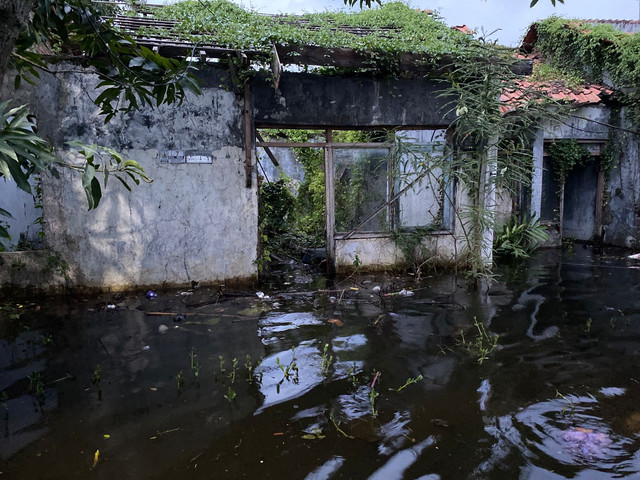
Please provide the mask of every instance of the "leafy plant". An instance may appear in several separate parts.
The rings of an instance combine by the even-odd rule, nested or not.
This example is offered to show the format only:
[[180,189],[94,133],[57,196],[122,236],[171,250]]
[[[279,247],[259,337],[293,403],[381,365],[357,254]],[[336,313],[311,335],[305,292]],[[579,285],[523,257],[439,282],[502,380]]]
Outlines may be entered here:
[[457,340],[457,344],[481,365],[487,360],[498,344],[499,336],[487,331],[483,323],[474,316],[474,326],[476,330],[476,334],[474,338],[470,339],[465,338],[464,331],[460,331],[460,339]]
[[408,378],[404,385],[403,385],[396,390],[398,392],[402,391],[402,390],[410,385],[418,382],[422,380],[423,376],[421,375],[416,376],[418,377],[412,378]]
[[495,234],[494,245],[495,252],[500,255],[510,256],[516,258],[527,258],[536,249],[539,244],[548,240],[548,236],[545,226],[540,224],[539,218],[531,217],[521,222],[514,216],[504,225],[500,231]]
[[323,376],[327,376],[330,368],[333,361],[333,356],[329,355],[328,354],[329,343],[325,343],[323,351],[321,366],[321,373]]
[[375,371],[375,375],[371,384],[369,394],[369,398],[372,414],[373,417],[377,417],[378,411],[375,406],[377,397],[380,395],[375,389],[376,384],[382,374],[378,371]]

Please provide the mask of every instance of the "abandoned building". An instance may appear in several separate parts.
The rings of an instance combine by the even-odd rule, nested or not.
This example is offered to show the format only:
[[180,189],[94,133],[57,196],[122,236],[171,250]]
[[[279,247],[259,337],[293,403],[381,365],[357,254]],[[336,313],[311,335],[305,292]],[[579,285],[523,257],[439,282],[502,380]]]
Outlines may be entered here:
[[[99,208],[87,213],[83,189],[73,171],[61,170],[59,180],[43,175],[36,209],[32,198],[5,182],[2,188],[2,206],[15,214],[10,224],[14,247],[19,238],[37,246],[39,227],[43,224],[44,242],[65,264],[64,278],[74,286],[117,290],[149,285],[177,286],[198,282],[213,284],[256,279],[261,244],[258,226],[259,185],[268,175],[262,163],[278,163],[277,156],[292,148],[321,149],[324,161],[326,256],[331,269],[341,272],[357,263],[367,268],[387,268],[403,260],[403,254],[391,232],[429,226],[423,242],[435,260],[452,263],[470,246],[463,233],[463,221],[453,207],[470,201],[462,184],[440,179],[436,171],[422,177],[408,166],[403,186],[393,179],[389,162],[393,141],[343,142],[337,131],[392,131],[416,150],[436,157],[445,155],[446,132],[456,115],[442,93],[442,83],[428,74],[442,67],[423,54],[404,53],[398,57],[399,76],[375,75],[380,60],[349,47],[272,44],[270,71],[254,71],[247,82],[238,82],[237,64],[250,65],[255,51],[176,37],[172,32],[177,23],[144,15],[115,17],[115,24],[135,34],[138,43],[169,57],[186,57],[197,63],[202,95],[189,95],[182,104],[139,109],[104,122],[91,99],[99,78],[71,62],[58,62],[50,67],[56,74],[43,73],[37,86],[13,91],[10,77],[2,87],[2,95],[30,105],[41,135],[50,138],[57,150],[73,160],[74,153],[65,143],[72,139],[109,146],[140,162],[153,184],[138,186],[130,192],[115,182],[109,183]],[[561,198],[548,161],[548,145],[558,139],[577,139],[594,157],[601,155],[609,136],[609,87],[588,86],[582,92],[556,93],[577,107],[565,125],[541,125],[533,143],[534,168],[532,185],[502,213],[506,218],[519,209],[537,215],[559,233],[551,240],[557,245],[563,235],[586,241],[599,238],[607,244],[633,246],[638,243],[636,194],[638,181],[637,141],[629,135],[624,153],[608,176],[593,162],[569,173]],[[349,178],[348,169],[365,164],[370,170],[363,188],[376,192],[376,199],[362,205],[356,217],[341,219],[336,193]],[[268,137],[267,131],[287,128],[321,132],[304,143]],[[25,286],[26,277],[7,260],[3,264],[5,284]],[[333,26],[336,32],[364,38],[373,32],[365,27]],[[467,34],[460,28],[450,31],[462,45]],[[309,67],[331,67],[333,75],[321,74]],[[366,70],[362,73],[340,74],[340,69]],[[24,259],[42,254],[21,251]],[[40,279],[44,285],[61,279]],[[532,59],[521,61],[530,70]],[[490,247],[483,257],[491,261]],[[496,208],[493,198],[486,206]],[[491,228],[483,234],[491,239]]]

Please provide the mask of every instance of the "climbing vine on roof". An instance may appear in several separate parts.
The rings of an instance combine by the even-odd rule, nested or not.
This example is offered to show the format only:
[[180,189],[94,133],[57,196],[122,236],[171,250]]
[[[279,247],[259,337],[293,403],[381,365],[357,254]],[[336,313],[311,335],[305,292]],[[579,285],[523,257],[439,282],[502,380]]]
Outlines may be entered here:
[[[172,31],[181,37],[202,42],[213,42],[230,48],[262,51],[269,54],[272,44],[291,45],[312,45],[326,47],[350,47],[357,51],[393,55],[404,53],[426,54],[438,58],[445,55],[462,54],[465,47],[474,40],[468,35],[448,28],[434,12],[417,10],[401,2],[386,3],[381,7],[354,13],[340,12],[311,13],[300,16],[288,15],[269,16],[247,11],[231,2],[225,0],[201,1],[188,0],[158,9],[155,13],[155,18],[165,20],[176,20],[180,23]],[[360,29],[357,34],[340,26]]]
[[569,20],[558,17],[552,17],[536,24],[538,35],[537,47],[546,58],[555,65],[567,69],[572,70],[592,82],[602,82],[605,71],[617,86],[624,86],[635,85],[640,74],[640,34],[631,34],[619,31],[609,24],[599,24],[595,25],[575,20]]

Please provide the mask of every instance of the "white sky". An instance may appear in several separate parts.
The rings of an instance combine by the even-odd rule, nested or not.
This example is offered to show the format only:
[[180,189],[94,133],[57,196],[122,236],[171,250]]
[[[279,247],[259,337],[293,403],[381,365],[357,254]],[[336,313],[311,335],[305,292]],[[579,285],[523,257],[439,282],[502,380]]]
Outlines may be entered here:
[[[528,26],[536,20],[554,15],[571,18],[590,19],[616,19],[639,20],[639,0],[566,0],[564,5],[557,2],[555,9],[549,0],[540,0],[535,7],[529,8],[530,0],[411,0],[409,4],[416,8],[438,10],[448,25],[460,25],[465,24],[471,28],[488,33],[500,28],[491,38],[505,45],[514,46],[518,45]],[[234,0],[246,8],[263,13],[299,13],[329,10],[339,10],[343,8],[343,0]]]

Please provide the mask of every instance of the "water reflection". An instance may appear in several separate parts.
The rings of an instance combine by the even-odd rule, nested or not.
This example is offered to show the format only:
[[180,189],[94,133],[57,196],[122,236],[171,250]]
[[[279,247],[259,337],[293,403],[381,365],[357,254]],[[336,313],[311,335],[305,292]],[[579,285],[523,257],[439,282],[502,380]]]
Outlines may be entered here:
[[[91,473],[114,479],[127,470],[139,478],[278,478],[334,479],[338,478],[435,480],[441,478],[608,478],[640,476],[640,304],[637,299],[640,271],[629,269],[624,256],[589,257],[582,251],[565,263],[556,252],[543,252],[528,263],[501,268],[501,282],[471,290],[464,279],[444,273],[420,281],[390,276],[347,278],[337,292],[265,292],[271,298],[256,299],[254,292],[221,298],[202,290],[187,298],[165,292],[151,302],[143,297],[123,299],[118,310],[109,313],[90,302],[52,305],[47,318],[34,309],[23,315],[29,329],[0,321],[0,392],[6,392],[6,408],[0,405],[0,470],[10,478],[83,478]],[[471,340],[474,318],[499,337],[499,346],[481,366],[460,347],[460,330]],[[45,392],[41,405],[29,390],[28,375],[40,373]],[[144,309],[162,313],[180,311],[186,320],[172,324],[165,316],[145,315]],[[54,345],[44,345],[43,323],[57,325]],[[102,399],[97,394],[91,375],[100,365]],[[379,284],[382,292],[416,291],[411,298],[372,291]],[[95,472],[90,470],[94,450],[102,451]],[[161,323],[171,328],[160,334]],[[422,374],[423,380],[406,384]],[[176,377],[184,381],[178,390]]]

